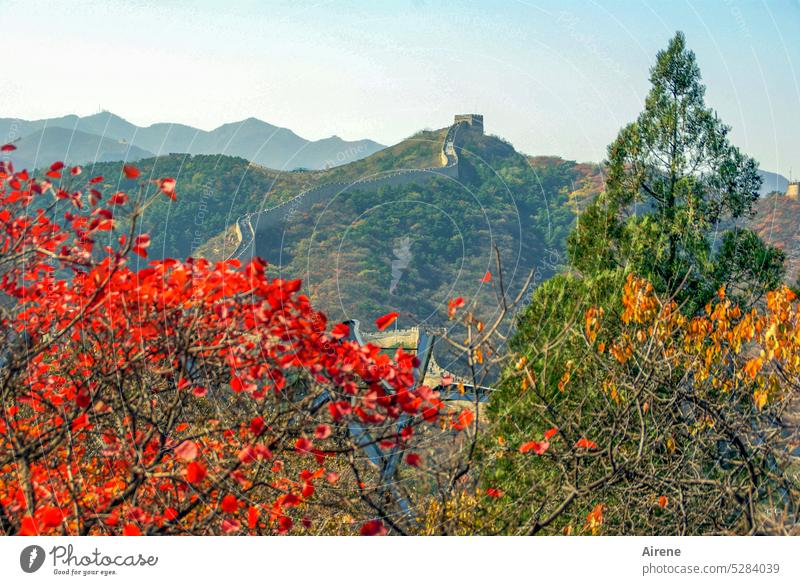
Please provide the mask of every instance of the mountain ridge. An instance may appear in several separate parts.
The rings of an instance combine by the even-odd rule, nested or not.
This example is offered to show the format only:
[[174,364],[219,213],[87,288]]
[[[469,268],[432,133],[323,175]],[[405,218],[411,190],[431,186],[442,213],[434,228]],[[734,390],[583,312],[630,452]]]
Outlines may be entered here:
[[[88,116],[69,115],[35,120],[24,120],[12,118],[0,118],[0,135],[6,138],[5,142],[17,139],[21,142],[38,132],[46,132],[50,128],[59,128],[75,132],[77,139],[71,141],[73,155],[70,159],[68,150],[58,157],[82,164],[110,159],[94,159],[84,151],[91,151],[83,143],[97,143],[108,140],[136,148],[120,160],[131,161],[174,153],[199,154],[220,154],[243,157],[252,162],[277,170],[291,170],[299,168],[319,170],[353,162],[384,148],[380,143],[367,139],[349,141],[333,136],[314,141],[303,138],[290,129],[277,126],[253,117],[223,124],[209,131],[178,123],[159,122],[146,126],[138,126],[111,112],[101,112]],[[16,165],[31,167],[40,157],[32,157],[24,150],[9,157]],[[49,151],[55,150],[46,144]]]

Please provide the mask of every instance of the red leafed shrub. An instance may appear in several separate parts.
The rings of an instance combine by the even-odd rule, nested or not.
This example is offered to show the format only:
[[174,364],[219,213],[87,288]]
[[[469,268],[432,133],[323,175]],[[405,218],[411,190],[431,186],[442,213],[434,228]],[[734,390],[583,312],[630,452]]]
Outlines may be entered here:
[[[309,502],[340,477],[353,483],[349,493],[337,482],[336,493],[363,497],[364,476],[347,467],[357,443],[346,434],[349,421],[382,429],[380,439],[391,439],[397,428],[387,424],[407,412],[434,421],[441,404],[430,388],[411,389],[415,358],[400,351],[394,361],[372,346],[361,347],[345,339],[339,326],[331,334],[326,320],[300,291],[300,282],[267,277],[263,261],[214,263],[201,259],[147,261],[149,238],[137,232],[138,218],[154,197],[177,198],[180,190],[172,178],[140,183],[138,193],[103,195],[103,178],[63,172],[63,165],[52,164],[43,180],[0,162],[0,479],[0,531],[7,534],[283,533],[314,524],[307,516]],[[363,519],[353,518],[353,532],[375,513],[371,507]],[[330,406],[311,408],[322,395],[331,397]],[[126,177],[139,177],[137,168],[125,166]]]

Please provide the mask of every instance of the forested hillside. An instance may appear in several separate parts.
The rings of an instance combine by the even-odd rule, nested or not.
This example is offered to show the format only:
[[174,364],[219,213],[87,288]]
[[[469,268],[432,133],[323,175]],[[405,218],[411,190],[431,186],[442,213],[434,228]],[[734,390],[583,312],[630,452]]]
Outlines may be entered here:
[[[233,228],[240,215],[276,205],[312,186],[332,182],[352,184],[336,197],[335,203],[315,206],[310,212],[293,217],[284,233],[274,234],[274,244],[284,261],[271,269],[288,277],[301,278],[317,304],[337,318],[354,317],[369,321],[389,307],[401,311],[400,325],[442,319],[437,313],[452,294],[468,295],[477,292],[486,270],[493,270],[495,244],[501,252],[508,287],[520,286],[530,270],[538,269],[538,281],[550,276],[563,259],[565,238],[583,201],[603,187],[599,167],[551,157],[527,158],[499,138],[466,132],[459,148],[461,170],[459,180],[440,177],[429,183],[367,189],[355,182],[394,169],[416,169],[441,165],[439,155],[445,130],[424,132],[364,159],[326,172],[276,172],[234,157],[173,155],[140,161],[142,176],[175,176],[180,197],[175,201],[159,198],[145,211],[141,230],[152,235],[151,257],[180,257],[199,254],[218,260],[230,253]],[[90,172],[104,176],[104,184],[111,188],[132,192],[136,182],[125,179],[119,163],[94,164]],[[227,234],[228,247],[221,245]]]

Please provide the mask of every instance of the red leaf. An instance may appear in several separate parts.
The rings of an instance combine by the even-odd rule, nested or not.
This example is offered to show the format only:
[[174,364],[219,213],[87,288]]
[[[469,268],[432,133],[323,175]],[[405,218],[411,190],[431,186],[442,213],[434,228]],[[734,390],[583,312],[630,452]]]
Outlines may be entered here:
[[87,413],[83,413],[83,414],[73,420],[72,423],[71,428],[74,433],[82,429],[91,427]]
[[147,234],[142,234],[136,237],[132,251],[141,257],[146,258],[147,254],[146,249],[151,245],[150,236]]
[[252,530],[256,527],[258,522],[259,516],[259,512],[258,508],[254,506],[250,506],[248,509],[248,528]]
[[363,536],[382,536],[387,534],[387,530],[382,521],[377,519],[366,522],[361,528],[359,533]]
[[17,147],[15,145],[8,143],[9,144],[5,144],[0,147],[0,151],[6,152],[10,152],[11,151],[16,150]]
[[463,409],[459,414],[456,422],[454,423],[454,427],[458,430],[463,430],[471,425],[474,420],[474,415],[472,411],[467,409]]
[[519,452],[524,454],[525,453],[532,451],[538,455],[542,455],[550,448],[550,443],[546,440],[540,442],[532,441],[525,443],[519,448]]
[[142,533],[139,527],[135,524],[126,524],[123,529],[123,536],[141,536]]
[[578,440],[575,444],[576,448],[583,448],[591,450],[593,449],[597,449],[598,445],[594,442],[584,437]]
[[332,430],[330,426],[326,424],[321,424],[316,427],[315,432],[315,438],[320,439],[318,440],[323,440],[331,436]]
[[156,180],[159,190],[168,197],[174,201],[176,198],[175,190],[176,182],[175,178],[162,178]]
[[176,456],[181,459],[185,461],[192,461],[197,458],[198,453],[198,449],[195,441],[188,440],[181,443],[174,451]]
[[278,531],[280,534],[284,534],[288,532],[292,528],[293,524],[292,519],[286,516],[281,516],[278,520]]
[[257,437],[261,435],[265,429],[265,425],[264,421],[262,417],[254,417],[250,422],[249,428],[253,434]]
[[465,303],[463,297],[458,297],[453,299],[448,302],[448,316],[451,320],[453,318],[458,308],[464,307]]
[[123,192],[118,192],[113,194],[109,200],[109,205],[125,205],[128,201],[128,195]]
[[350,329],[348,325],[344,323],[339,323],[333,328],[331,332],[331,336],[335,339],[342,339],[348,336],[350,332]]
[[239,504],[237,498],[231,494],[227,494],[221,501],[221,509],[225,512],[230,514],[234,513],[238,510]]
[[205,478],[207,474],[206,468],[200,463],[193,461],[187,467],[186,476],[189,483],[193,484],[197,484],[202,482]]
[[296,450],[300,452],[310,452],[313,447],[312,442],[306,438],[302,437],[297,439],[295,446]]
[[413,453],[409,453],[406,458],[406,462],[411,466],[415,467],[419,467],[421,463],[421,459],[420,455]]
[[131,165],[123,165],[123,171],[127,179],[134,179],[139,177],[140,173],[139,169],[135,166]]
[[37,523],[31,516],[27,515],[22,519],[19,535],[24,536],[35,536],[39,534],[39,531]]
[[49,507],[45,508],[41,518],[42,523],[44,527],[50,528],[58,526],[63,522],[64,515],[60,509],[55,507]]
[[492,276],[490,271],[487,271],[484,276],[480,281],[480,282],[484,283],[488,283],[492,281]]
[[494,488],[487,488],[486,492],[489,497],[496,498],[502,498],[504,494],[501,490]]
[[551,428],[546,431],[545,430],[544,436],[545,440],[550,440],[554,435],[558,433],[558,428],[554,427],[555,428]]
[[390,312],[376,319],[375,322],[376,326],[379,331],[383,331],[390,325],[398,318],[399,314],[398,312]]

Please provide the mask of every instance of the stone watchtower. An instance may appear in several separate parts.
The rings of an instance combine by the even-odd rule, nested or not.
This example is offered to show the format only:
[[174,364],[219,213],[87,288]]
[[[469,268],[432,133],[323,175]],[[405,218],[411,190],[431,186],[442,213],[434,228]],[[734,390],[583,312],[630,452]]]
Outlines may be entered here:
[[482,133],[484,132],[484,122],[483,115],[477,114],[464,114],[460,115],[455,115],[454,122],[455,125],[462,123],[467,124],[470,128]]
[[795,181],[788,184],[787,189],[785,195],[790,198],[797,199],[800,197],[800,182]]

